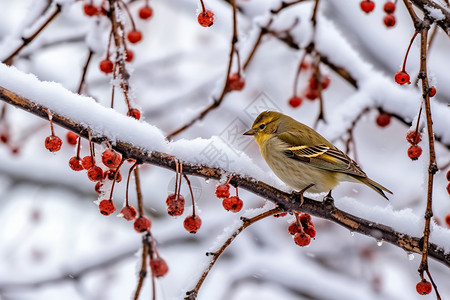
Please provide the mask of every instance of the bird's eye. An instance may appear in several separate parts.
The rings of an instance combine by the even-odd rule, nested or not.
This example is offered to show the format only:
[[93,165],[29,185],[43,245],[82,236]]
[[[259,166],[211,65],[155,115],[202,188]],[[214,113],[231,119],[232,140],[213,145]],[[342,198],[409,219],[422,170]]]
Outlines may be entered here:
[[262,130],[267,126],[264,124],[262,124],[258,127]]

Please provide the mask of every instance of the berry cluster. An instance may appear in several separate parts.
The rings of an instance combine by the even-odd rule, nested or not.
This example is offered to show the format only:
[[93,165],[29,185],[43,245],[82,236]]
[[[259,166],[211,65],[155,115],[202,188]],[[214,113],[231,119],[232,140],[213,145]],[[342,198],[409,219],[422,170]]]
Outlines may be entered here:
[[[383,19],[383,22],[387,28],[392,27],[396,24],[396,20],[394,15],[392,14],[395,12],[396,6],[395,2],[387,1],[384,6],[383,9],[386,14]],[[373,11],[375,7],[375,3],[371,0],[362,0],[360,3],[360,7],[362,11],[368,14]]]
[[411,145],[408,149],[408,157],[412,160],[418,160],[418,159],[422,153],[422,149],[418,144],[421,142],[422,138],[421,134],[416,127],[416,130],[412,130],[408,131],[406,135],[406,139]]
[[[299,107],[302,103],[304,98],[312,101],[319,98],[319,94],[321,90],[327,89],[330,83],[330,78],[326,75],[321,75],[319,81],[316,73],[315,68],[309,63],[305,61],[305,57],[303,57],[298,68],[294,84],[294,89],[293,96],[288,100],[288,104],[292,107],[295,108]],[[299,75],[301,70],[309,70],[309,75],[308,84],[301,93],[300,97],[297,92],[297,87],[299,79]]]
[[295,213],[296,220],[289,225],[288,230],[291,235],[293,235],[294,242],[299,246],[303,247],[309,245],[311,240],[316,237],[316,232],[315,227],[309,214],[296,212]]
[[238,190],[236,186],[236,195],[230,197],[230,185],[227,183],[232,179],[230,178],[226,184],[217,186],[215,194],[216,194],[217,198],[222,199],[222,204],[225,210],[230,211],[234,213],[240,212],[243,206],[243,201],[239,198],[238,194]]

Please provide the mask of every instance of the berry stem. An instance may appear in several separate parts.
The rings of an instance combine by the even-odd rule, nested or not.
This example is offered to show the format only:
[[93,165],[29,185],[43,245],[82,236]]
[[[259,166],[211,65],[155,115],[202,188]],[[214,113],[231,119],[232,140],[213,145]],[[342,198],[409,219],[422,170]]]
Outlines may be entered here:
[[77,147],[76,158],[80,158],[81,144],[81,136],[79,136],[77,142]]
[[147,260],[148,256],[149,243],[148,238],[149,240],[149,230],[142,238],[141,262],[141,266],[139,272],[139,278],[135,293],[133,298],[134,300],[138,300],[143,284],[143,282],[147,274],[147,268],[148,264]]
[[177,194],[178,186],[178,182],[179,170],[179,166],[178,161],[175,157],[174,159],[176,170],[175,187],[174,192],[175,196]]
[[144,213],[143,208],[143,200],[140,182],[139,169],[137,165],[133,170],[134,172],[136,189],[137,197],[138,208],[139,216],[143,216]]
[[297,87],[301,70],[301,67],[304,62],[306,58],[306,52],[304,52],[301,59],[297,69],[296,74],[294,79],[293,96],[297,96]]
[[178,190],[176,190],[176,198],[178,199],[180,195],[182,182],[183,167],[182,163],[178,163],[180,164],[179,168],[180,166],[179,172],[180,176],[179,174],[179,179]]
[[206,11],[206,10],[203,0],[200,0],[200,1],[202,8],[202,12],[205,13]]
[[228,179],[224,185],[228,185],[234,176],[235,175],[231,175]]
[[193,192],[191,186],[190,180],[188,178],[184,173],[183,176],[185,179],[188,185],[190,191],[192,203],[193,208],[193,212],[192,216],[195,217],[195,205]]
[[129,206],[129,196],[128,198],[129,192],[129,184],[132,170],[137,166],[137,162],[133,164],[130,168],[128,174],[126,188],[126,195],[125,206]]
[[437,288],[437,286],[434,281],[431,275],[431,274],[427,268],[426,270],[425,270],[428,276],[433,287],[436,294],[437,300],[441,300],[441,298]]
[[235,187],[236,193],[236,197],[240,197],[238,195],[238,187],[237,186]]
[[132,30],[135,31],[136,31],[136,28],[135,23],[132,16],[126,3],[122,1],[118,1],[121,6],[122,4],[122,7],[126,12],[128,16],[132,26]]
[[121,161],[122,162],[120,162],[115,171],[114,175],[114,179],[112,184],[110,193],[109,200],[112,200],[113,192],[117,177],[118,171],[119,173],[119,170],[125,159],[123,157]]
[[404,59],[402,67],[402,71],[405,72],[406,63],[409,52],[413,42],[416,37],[418,33],[418,31],[416,30],[413,35],[408,46]]
[[87,59],[83,68],[81,79],[79,85],[77,92],[79,94],[81,94],[87,72],[88,67],[90,63],[91,59],[93,55],[93,51],[89,49],[89,53]]
[[93,159],[95,165],[95,148],[94,144],[91,139],[91,133],[89,129],[88,131],[88,137],[89,143],[90,153]]

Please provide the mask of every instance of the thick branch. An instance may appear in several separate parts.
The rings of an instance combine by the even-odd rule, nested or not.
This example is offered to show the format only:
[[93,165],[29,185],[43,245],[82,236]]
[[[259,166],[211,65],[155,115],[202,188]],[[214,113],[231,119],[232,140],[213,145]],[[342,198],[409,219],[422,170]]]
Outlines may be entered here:
[[[352,231],[376,238],[393,244],[409,252],[421,253],[422,247],[421,238],[413,237],[397,231],[385,225],[381,224],[352,215],[337,208],[331,204],[319,202],[305,197],[301,207],[296,195],[283,192],[263,182],[236,174],[230,182],[233,186],[238,186],[277,204],[281,208],[287,211],[302,211],[309,214],[332,221]],[[177,169],[173,156],[159,152],[147,153],[123,141],[111,141],[116,150],[120,152],[127,158],[133,158],[142,163],[147,163],[173,170]],[[20,96],[10,91],[0,87],[0,99],[15,106],[41,117],[47,119],[47,114],[43,109],[52,109],[45,107],[39,107],[29,99]],[[183,173],[192,175],[219,180],[226,171],[197,164],[183,163]],[[87,137],[88,128],[81,124],[77,124],[57,114],[53,114],[53,122],[75,132],[81,136]],[[435,244],[430,244],[429,256],[450,267],[450,253],[445,253],[442,248]],[[106,138],[97,139],[96,142],[103,142]]]

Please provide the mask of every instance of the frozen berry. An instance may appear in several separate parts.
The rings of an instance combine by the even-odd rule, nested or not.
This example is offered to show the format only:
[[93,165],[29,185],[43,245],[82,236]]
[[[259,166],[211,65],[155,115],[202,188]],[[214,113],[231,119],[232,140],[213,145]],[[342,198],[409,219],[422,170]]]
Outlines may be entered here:
[[216,197],[221,198],[228,198],[230,195],[229,188],[230,190],[230,185],[228,184],[226,185],[221,185],[217,186],[215,193]]
[[134,108],[132,108],[127,112],[127,116],[129,116],[135,119],[139,120],[141,117],[141,113],[138,109]]
[[135,219],[137,213],[134,207],[129,205],[128,206],[124,206],[121,210],[120,213],[125,220],[129,221]]
[[377,118],[376,121],[377,125],[383,128],[384,127],[388,126],[390,124],[391,118],[389,114],[384,113],[380,113]]
[[294,108],[295,108],[301,105],[302,103],[302,98],[301,98],[297,96],[294,96],[289,99],[289,105]]
[[102,154],[102,161],[105,166],[111,169],[115,169],[118,167],[122,160],[122,155],[119,153],[111,149],[106,149]]
[[93,157],[89,155],[90,156],[86,156],[82,159],[81,163],[84,169],[88,170],[94,166],[95,164],[94,158]]
[[101,168],[97,166],[94,166],[88,170],[87,175],[90,180],[95,182],[99,181],[103,179],[103,172]]
[[183,196],[179,194],[178,198],[175,194],[172,194],[167,197],[166,202],[168,214],[171,216],[179,216],[183,214],[184,210],[185,200]]
[[395,75],[395,80],[398,84],[402,85],[408,83],[406,84],[410,84],[410,78],[409,74],[404,71],[398,71]]
[[360,6],[363,12],[364,11],[365,13],[369,13],[374,10],[375,4],[373,1],[369,0],[364,0],[360,2]]
[[310,236],[303,232],[299,232],[301,233],[296,233],[294,236],[294,242],[299,246],[303,247],[309,245],[311,240]]
[[51,152],[56,152],[60,150],[62,145],[62,141],[59,137],[54,135],[49,135],[45,140],[45,148],[49,150]]
[[424,279],[423,280],[419,282],[416,286],[416,291],[421,295],[426,295],[430,293],[432,289],[432,284]]
[[207,11],[202,11],[198,16],[198,22],[201,26],[206,27],[210,27],[213,25],[214,19],[214,13],[209,10],[205,10]]
[[386,27],[391,27],[395,26],[396,22],[396,20],[395,16],[391,14],[388,14],[384,16],[383,21]]
[[66,135],[66,139],[68,143],[68,144],[75,145],[77,144],[78,136],[78,135],[70,131],[68,131]]
[[137,43],[142,40],[142,34],[141,32],[137,30],[132,30],[134,31],[130,31],[127,35],[127,38],[130,43]]
[[111,214],[115,211],[115,207],[113,202],[110,200],[103,200],[99,203],[99,207],[100,213],[106,216],[110,215]]
[[389,1],[385,3],[384,7],[384,11],[388,14],[390,14],[394,13],[394,12],[396,8],[396,4],[390,1]]
[[122,178],[122,176],[120,171],[119,169],[116,176],[116,170],[114,169],[109,169],[111,170],[106,171],[104,175],[105,178],[107,178],[112,181],[115,179],[116,179],[116,182],[121,182]]
[[408,155],[411,160],[418,160],[422,152],[422,148],[420,146],[416,145],[413,145],[409,147],[408,151]]
[[99,65],[100,70],[105,73],[108,74],[113,72],[114,65],[112,61],[108,59],[105,59],[101,61]]
[[150,262],[150,266],[152,273],[153,276],[158,277],[162,277],[166,275],[169,269],[167,264],[164,259],[158,257],[154,259],[151,259]]
[[101,192],[101,189],[103,185],[104,184],[100,181],[98,182],[97,182],[94,188],[95,191],[99,194],[101,194],[102,190]]
[[98,8],[91,4],[86,4],[83,6],[84,12],[87,16],[94,16],[98,14]]
[[311,237],[309,238],[315,238],[316,234],[316,231],[314,225],[311,224],[304,228],[304,232],[308,235]]
[[306,91],[305,96],[308,100],[314,100],[318,98],[319,97],[319,93],[317,89],[313,89],[308,87]]
[[83,170],[83,167],[81,163],[81,159],[79,157],[75,156],[69,160],[69,165],[71,169],[75,171],[79,171]]
[[231,197],[230,197],[223,200],[222,204],[225,209],[225,210],[230,211],[235,213],[239,212],[242,208],[243,206],[243,202],[239,197],[235,196]]
[[152,8],[151,8],[148,6],[143,6],[139,11],[139,17],[142,19],[146,20],[150,18],[152,16],[153,12]]
[[240,73],[232,73],[228,79],[227,84],[229,90],[232,91],[238,91],[242,90],[245,86],[245,80],[243,76],[242,77]]
[[194,234],[198,231],[201,226],[202,222],[200,217],[198,215],[192,216],[192,215],[186,217],[183,224],[184,224],[184,228],[190,233]]
[[141,233],[145,232],[149,230],[151,226],[151,220],[148,218],[144,216],[141,216],[134,221],[134,228],[137,232]]
[[301,225],[296,221],[295,221],[291,223],[288,228],[288,232],[292,235],[295,235],[297,233],[303,232],[303,229]]
[[421,133],[417,131],[417,133],[415,130],[411,130],[407,132],[406,136],[406,140],[413,145],[415,145],[421,142],[422,138]]
[[[447,214],[446,218],[445,216],[445,221],[448,227],[450,227],[450,214]],[[450,187],[450,184],[449,185]]]
[[435,96],[436,92],[436,88],[433,86],[432,86],[429,91],[429,96],[431,97]]
[[128,49],[127,51],[126,49],[125,56],[125,60],[126,62],[130,62],[132,61],[134,57],[134,53],[133,51]]

